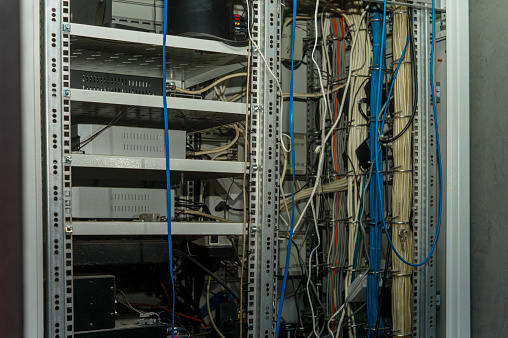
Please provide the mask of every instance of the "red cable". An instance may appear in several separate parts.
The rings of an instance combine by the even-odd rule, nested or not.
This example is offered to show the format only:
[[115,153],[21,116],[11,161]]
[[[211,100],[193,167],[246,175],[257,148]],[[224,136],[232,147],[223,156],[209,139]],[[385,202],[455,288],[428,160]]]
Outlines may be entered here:
[[171,303],[169,296],[169,295],[163,283],[161,281],[161,285],[165,294],[167,298],[168,304],[169,307]]

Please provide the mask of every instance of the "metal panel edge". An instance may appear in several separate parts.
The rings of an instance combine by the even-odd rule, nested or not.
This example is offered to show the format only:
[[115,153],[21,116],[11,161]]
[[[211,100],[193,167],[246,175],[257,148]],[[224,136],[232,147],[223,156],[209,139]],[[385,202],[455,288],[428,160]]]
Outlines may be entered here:
[[447,105],[447,174],[446,181],[448,192],[446,199],[446,231],[447,235],[446,252],[446,338],[457,337],[466,338],[471,336],[470,305],[470,169],[469,96],[469,2],[462,0],[447,0],[447,54],[448,58],[447,69],[448,86]]
[[43,157],[44,245],[45,307],[45,336],[55,338],[73,338],[73,300],[72,245],[70,160],[66,157],[70,155],[70,100],[69,96],[70,80],[70,48],[69,0],[45,0],[41,5],[41,51],[42,59],[41,68],[43,76],[41,81],[43,102],[41,115],[43,123],[42,131]]
[[[134,43],[158,46],[162,46],[162,35],[160,34],[104,27],[73,23],[72,26],[72,36],[80,36],[107,40],[120,41],[128,43]],[[168,35],[167,38],[167,48],[193,49],[199,51],[211,52],[247,56],[247,51],[245,47],[233,47],[216,41],[185,37]]]
[[[133,235],[140,236],[156,236],[167,235],[167,225],[163,222],[139,222],[127,221],[123,222],[119,221],[73,221],[74,236],[129,236]],[[243,223],[197,222],[172,222],[172,235],[243,235]]]
[[43,302],[43,257],[42,196],[41,145],[40,94],[40,46],[39,33],[40,29],[39,6],[39,1],[33,0],[21,0],[20,5],[21,15],[24,23],[21,27],[21,65],[22,127],[23,195],[23,231],[24,241],[23,245],[24,283],[24,337],[42,338],[44,329]]

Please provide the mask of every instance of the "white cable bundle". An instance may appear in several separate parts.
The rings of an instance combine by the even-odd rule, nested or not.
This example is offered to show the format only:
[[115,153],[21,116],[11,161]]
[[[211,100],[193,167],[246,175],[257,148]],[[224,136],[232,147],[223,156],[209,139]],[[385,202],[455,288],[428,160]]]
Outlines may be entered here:
[[[315,42],[312,57],[314,63],[318,71],[322,93],[322,97],[319,101],[320,118],[319,123],[321,126],[321,136],[324,140],[326,133],[325,126],[328,113],[331,111],[329,98],[330,76],[332,69],[329,57],[329,45],[326,38],[329,36],[331,27],[331,20],[329,16],[322,15],[320,22],[322,40],[321,53],[321,67],[317,67],[317,63],[314,54],[317,41],[317,38]],[[313,187],[301,192],[304,198],[308,198],[311,205],[311,210],[314,217],[314,226],[316,235],[317,243],[315,247],[313,247],[309,256],[307,278],[307,293],[312,319],[312,331],[308,337],[315,336],[320,338],[325,326],[318,327],[319,323],[317,320],[317,310],[315,310],[310,292],[310,285],[313,285],[312,278],[312,272],[313,256],[315,260],[316,272],[318,274],[319,258],[319,254],[318,250],[321,245],[321,240],[318,228],[317,217],[318,219],[317,211],[320,205],[320,199],[316,198],[315,206],[313,199],[313,191],[316,195],[318,193]],[[316,34],[318,30],[317,24],[318,16],[318,3],[316,3],[316,9],[314,19]],[[295,200],[303,197],[295,195]],[[316,179],[316,185],[320,181]]]
[[[320,185],[316,191],[315,196],[322,194],[326,194],[343,191],[347,190],[347,179],[344,178],[339,180]],[[306,200],[311,196],[313,188],[307,188],[302,190],[295,194],[295,203],[301,200]],[[280,210],[283,211],[287,209],[289,210],[292,208],[292,204],[290,202],[291,193],[283,195],[286,197],[286,202],[282,200],[280,204]]]
[[[360,111],[359,106],[359,102],[366,97],[365,89],[366,81],[370,73],[369,68],[372,62],[371,42],[368,36],[367,23],[361,13],[365,11],[363,1],[355,1],[349,10],[345,19],[350,32],[358,32],[358,40],[356,48],[351,51],[351,63],[349,66],[353,73],[353,78],[349,93],[349,111],[348,118],[349,136],[347,145],[348,163],[348,169],[350,176],[348,176],[347,213],[348,217],[351,222],[349,226],[348,245],[348,265],[352,267],[347,271],[345,285],[345,295],[348,296],[348,289],[352,279],[352,268],[358,231],[358,217],[360,205],[361,189],[357,183],[358,178],[353,175],[360,173],[356,150],[367,137],[368,125],[369,121],[365,120]],[[356,331],[350,328],[348,332],[350,337],[356,337]],[[347,309],[348,318],[352,313],[351,308],[348,304]],[[342,312],[340,322],[341,324],[346,312]]]
[[[393,158],[395,171],[393,178],[392,201],[392,213],[395,218],[392,227],[392,240],[395,248],[406,261],[413,262],[413,235],[409,223],[411,215],[412,195],[412,157],[411,134],[412,128],[408,128],[406,132],[393,143]],[[392,309],[393,331],[398,336],[411,336],[412,332],[412,267],[405,264],[397,257],[393,257],[392,262]],[[393,136],[398,135],[407,124],[412,113],[412,82],[411,55],[411,46],[407,45],[404,59],[400,66],[394,86],[394,111],[397,112],[394,119]],[[408,41],[408,33],[409,20],[407,11],[399,7],[394,10],[393,37],[393,64],[394,70]]]

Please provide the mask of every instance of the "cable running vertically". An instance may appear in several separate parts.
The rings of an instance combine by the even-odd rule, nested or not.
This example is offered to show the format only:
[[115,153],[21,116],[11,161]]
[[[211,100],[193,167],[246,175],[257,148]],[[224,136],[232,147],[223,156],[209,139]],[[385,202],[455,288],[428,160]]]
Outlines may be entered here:
[[[391,234],[394,246],[406,260],[411,261],[413,256],[413,233],[410,225],[412,209],[413,182],[412,171],[412,132],[407,126],[411,123],[413,103],[413,89],[412,82],[417,80],[412,78],[413,64],[412,60],[413,50],[412,46],[409,53],[405,53],[406,47],[412,37],[410,33],[411,25],[410,10],[405,10],[399,6],[393,8],[393,58],[403,60],[397,76],[393,81],[394,110],[392,114],[393,128],[393,135],[402,135],[393,141],[392,151],[393,159],[392,202],[391,200],[392,218]],[[412,334],[413,325],[412,321],[413,303],[412,268],[396,258],[391,261],[392,271],[392,330],[400,335],[408,336]],[[386,277],[386,267],[384,274]]]
[[[377,182],[384,180],[381,173],[383,167],[380,154],[382,150],[378,139],[379,135],[379,124],[378,112],[381,111],[383,87],[385,60],[385,51],[386,1],[384,1],[382,20],[381,22],[381,16],[376,7],[373,7],[373,15],[371,16],[373,40],[373,62],[371,88],[371,113],[372,115],[370,123],[370,159],[373,166],[373,174],[371,178],[370,193],[370,215],[371,221],[369,241],[369,252],[370,270],[367,279],[367,303],[368,337],[373,337],[379,310],[378,305],[379,275],[381,267],[381,251],[382,231],[380,224],[384,218],[384,212],[377,201],[383,199],[383,192],[377,189]],[[384,327],[382,320],[380,326]]]
[[171,329],[172,337],[175,337],[174,325],[175,327],[175,290],[173,268],[173,256],[171,216],[171,192],[170,169],[169,136],[169,129],[168,116],[167,101],[166,78],[167,69],[166,60],[166,48],[167,26],[167,20],[168,0],[164,0],[164,11],[163,34],[163,84],[162,82],[163,90],[164,123],[165,127],[165,149],[166,163],[167,205],[168,214],[167,215],[168,244],[169,262],[170,274],[172,286],[172,314]]
[[285,290],[286,285],[291,254],[291,246],[293,237],[295,221],[295,173],[296,169],[295,158],[294,131],[294,113],[293,109],[294,103],[294,59],[294,52],[296,24],[297,0],[293,0],[293,14],[292,29],[291,66],[290,93],[290,128],[292,172],[292,191],[291,195],[292,199],[292,203],[291,220],[289,237],[287,249],[286,260],[279,304],[278,311],[275,337],[278,338],[281,322]]
[[[430,251],[427,257],[422,262],[416,263],[412,263],[405,260],[395,248],[388,232],[385,220],[383,218],[383,226],[386,233],[387,239],[393,251],[402,262],[408,265],[415,267],[421,266],[427,263],[430,259],[435,249],[439,236],[442,218],[442,196],[443,192],[442,175],[442,162],[440,146],[440,141],[435,97],[434,74],[435,42],[435,0],[432,0],[432,39],[430,65],[430,81],[432,102],[432,106],[434,117],[434,123],[436,135],[436,143],[438,162],[439,188],[439,192],[438,223],[434,240]],[[382,192],[382,187],[379,181],[378,184],[378,190]],[[382,208],[383,201],[379,200],[380,206]]]
[[[347,155],[345,161],[348,173],[347,178],[348,188],[346,196],[347,228],[347,240],[346,244],[347,250],[347,268],[344,282],[345,298],[350,292],[350,285],[357,276],[353,262],[357,256],[358,247],[357,243],[362,240],[359,215],[361,207],[361,190],[359,178],[357,174],[361,172],[359,161],[356,151],[368,136],[368,122],[362,114],[360,102],[367,101],[367,81],[365,81],[369,76],[372,58],[371,47],[371,41],[369,37],[367,17],[368,13],[363,1],[355,1],[350,6],[344,18],[350,32],[358,37],[358,43],[350,52],[351,58],[350,67],[353,72],[349,91],[344,91],[344,97],[349,97],[348,104],[348,113],[345,118],[346,138],[345,150]],[[354,311],[351,304],[347,304],[339,319],[339,324],[337,328],[337,334],[344,319],[350,318]],[[356,317],[352,317],[348,330],[349,337],[356,337],[357,333],[354,327]]]

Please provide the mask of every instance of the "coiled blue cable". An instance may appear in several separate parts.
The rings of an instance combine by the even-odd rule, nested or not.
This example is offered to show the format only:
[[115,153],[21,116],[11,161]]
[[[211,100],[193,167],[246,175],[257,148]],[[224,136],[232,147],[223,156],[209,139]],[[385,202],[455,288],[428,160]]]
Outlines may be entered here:
[[[393,244],[384,219],[383,220],[383,226],[386,233],[387,239],[393,251],[402,262],[410,266],[416,267],[421,266],[427,263],[435,250],[436,245],[439,237],[442,220],[442,200],[443,194],[442,171],[442,162],[440,146],[440,141],[435,97],[434,78],[435,39],[435,0],[432,0],[432,40],[430,66],[430,79],[432,103],[434,118],[434,123],[436,135],[436,141],[438,162],[439,184],[439,200],[438,223],[434,240],[430,251],[427,257],[421,263],[412,263],[408,262],[398,253]],[[382,187],[378,183],[378,190],[382,191]],[[380,207],[382,208],[383,201],[380,201]]]
[[169,136],[169,127],[168,118],[167,101],[166,78],[166,47],[167,25],[167,20],[168,0],[164,0],[164,12],[163,35],[163,94],[164,119],[165,127],[165,145],[166,167],[167,200],[167,209],[168,213],[167,218],[168,242],[169,264],[172,288],[172,318],[171,327],[172,337],[175,337],[175,290],[173,270],[173,257],[171,215],[171,193],[170,170]]
[[282,316],[285,290],[286,285],[291,254],[291,247],[295,222],[295,202],[294,198],[295,192],[295,156],[294,133],[294,113],[293,109],[294,97],[294,53],[295,39],[297,8],[297,0],[293,0],[293,10],[292,33],[292,42],[291,65],[290,95],[290,129],[291,149],[292,171],[292,208],[290,228],[290,232],[288,242],[284,275],[281,289],[281,293],[278,310],[275,338],[278,338]]

